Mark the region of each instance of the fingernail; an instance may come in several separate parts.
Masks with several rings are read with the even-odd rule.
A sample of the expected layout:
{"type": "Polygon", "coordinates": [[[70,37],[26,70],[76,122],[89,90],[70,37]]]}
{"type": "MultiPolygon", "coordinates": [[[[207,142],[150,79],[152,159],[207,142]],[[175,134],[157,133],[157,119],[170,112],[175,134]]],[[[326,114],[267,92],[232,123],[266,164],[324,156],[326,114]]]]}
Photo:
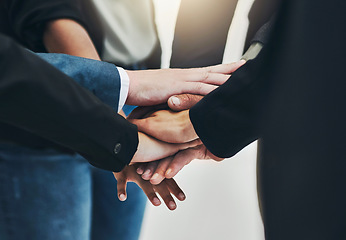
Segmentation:
{"type": "Polygon", "coordinates": [[[176,204],[174,202],[170,201],[168,205],[170,209],[175,209],[176,208],[176,204]]]}
{"type": "Polygon", "coordinates": [[[125,201],[126,199],[126,198],[125,194],[120,194],[119,197],[120,202],[121,201],[125,201]]]}
{"type": "Polygon", "coordinates": [[[238,62],[241,64],[247,63],[246,62],[246,60],[242,59],[238,62]]]}
{"type": "Polygon", "coordinates": [[[137,168],[137,173],[139,174],[143,174],[143,169],[139,168],[137,168]]]}
{"type": "Polygon", "coordinates": [[[180,192],[178,196],[180,200],[185,200],[186,196],[182,193],[181,194],[180,192]]]}
{"type": "Polygon", "coordinates": [[[161,202],[157,197],[154,197],[152,201],[154,205],[158,206],[159,204],[160,206],[161,202]]]}
{"type": "Polygon", "coordinates": [[[172,173],[172,169],[168,169],[165,174],[167,176],[169,176],[170,173],[172,173]]]}
{"type": "Polygon", "coordinates": [[[152,170],[148,169],[143,173],[143,175],[147,175],[150,174],[151,171],[152,170]]]}
{"type": "Polygon", "coordinates": [[[175,106],[179,106],[180,104],[180,99],[174,96],[171,98],[171,100],[173,105],[175,106]]]}
{"type": "Polygon", "coordinates": [[[156,172],[152,177],[151,179],[154,180],[158,178],[159,176],[158,172],[157,174],[156,172]]]}

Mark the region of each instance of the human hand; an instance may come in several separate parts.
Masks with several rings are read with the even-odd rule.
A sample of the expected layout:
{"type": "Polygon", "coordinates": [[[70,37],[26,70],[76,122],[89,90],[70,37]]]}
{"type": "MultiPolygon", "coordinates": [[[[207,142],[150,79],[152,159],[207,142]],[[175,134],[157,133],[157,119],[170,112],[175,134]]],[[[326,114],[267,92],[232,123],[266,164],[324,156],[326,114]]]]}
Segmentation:
{"type": "Polygon", "coordinates": [[[169,98],[167,102],[169,108],[174,111],[181,111],[186,110],[191,108],[201,100],[204,96],[192,94],[182,94],[178,95],[174,95],[169,98]]]}
{"type": "Polygon", "coordinates": [[[168,179],[172,178],[185,166],[195,159],[211,159],[217,161],[222,161],[223,159],[217,157],[208,151],[204,145],[200,145],[193,148],[190,148],[183,151],[179,152],[174,156],[169,157],[158,161],[142,164],[137,165],[137,170],[136,168],[137,173],[141,175],[144,180],[149,180],[153,184],[160,184],[164,179],[168,179]]]}
{"type": "Polygon", "coordinates": [[[185,195],[174,180],[175,179],[166,179],[157,185],[153,185],[148,181],[143,180],[140,175],[137,174],[135,165],[125,167],[122,171],[117,173],[113,173],[115,178],[117,179],[117,185],[118,197],[120,201],[125,201],[127,197],[126,187],[128,182],[134,182],[141,188],[148,198],[151,203],[155,206],[161,205],[161,200],[157,197],[156,192],[161,196],[167,207],[171,210],[175,210],[177,206],[172,196],[172,194],[177,197],[178,200],[183,201],[186,199],[185,195]]]}
{"type": "Polygon", "coordinates": [[[164,142],[149,136],[143,133],[139,132],[138,134],[139,142],[137,150],[132,159],[131,164],[142,162],[149,162],[164,158],[176,154],[178,151],[193,147],[201,144],[201,141],[198,139],[188,142],[184,143],[170,143],[164,142]]]}
{"type": "Polygon", "coordinates": [[[190,69],[169,69],[151,70],[131,71],[127,71],[130,81],[128,97],[125,104],[141,106],[148,106],[160,104],[166,102],[170,96],[179,94],[188,93],[205,95],[217,88],[217,86],[222,85],[229,78],[231,73],[232,73],[245,63],[243,60],[238,62],[229,64],[217,65],[209,67],[190,69]]]}
{"type": "Polygon", "coordinates": [[[199,138],[198,137],[189,118],[189,111],[187,110],[179,112],[174,112],[170,110],[160,110],[148,115],[144,118],[140,119],[127,119],[132,123],[137,125],[139,131],[143,132],[155,138],[165,142],[172,143],[183,143],[192,141],[199,138]]]}

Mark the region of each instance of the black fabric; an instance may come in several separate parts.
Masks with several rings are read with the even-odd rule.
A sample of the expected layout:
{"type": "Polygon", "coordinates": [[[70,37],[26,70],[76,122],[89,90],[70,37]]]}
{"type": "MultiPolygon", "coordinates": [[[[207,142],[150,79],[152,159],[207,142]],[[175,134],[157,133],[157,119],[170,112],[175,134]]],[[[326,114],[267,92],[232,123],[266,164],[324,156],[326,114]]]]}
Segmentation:
{"type": "MultiPolygon", "coordinates": [[[[113,171],[120,171],[132,158],[137,148],[138,142],[137,130],[136,126],[129,123],[109,107],[98,100],[94,95],[54,68],[28,51],[19,47],[8,38],[0,36],[0,110],[0,122],[20,128],[66,147],[82,155],[92,164],[97,167],[113,171]],[[123,146],[119,154],[114,154],[114,147],[119,143],[123,146]]],[[[2,131],[0,136],[2,140],[2,131]]]]}
{"type": "Polygon", "coordinates": [[[256,33],[254,37],[251,41],[250,44],[256,43],[260,43],[263,45],[267,44],[268,41],[273,27],[273,25],[275,21],[275,16],[273,16],[271,20],[264,24],[256,33]]]}
{"type": "MultiPolygon", "coordinates": [[[[182,0],[180,7],[176,25],[172,51],[171,63],[171,67],[185,68],[190,67],[201,67],[219,64],[222,62],[229,29],[238,1],[234,0],[200,1],[182,0]]],[[[270,20],[277,8],[279,0],[255,0],[249,14],[249,20],[250,22],[245,44],[245,50],[249,47],[253,38],[259,29],[270,20]]]]}
{"type": "Polygon", "coordinates": [[[259,29],[271,20],[279,5],[282,0],[255,0],[248,15],[249,23],[248,31],[245,43],[245,47],[244,50],[248,49],[251,43],[251,40],[256,37],[255,36],[259,29]]]}
{"type": "Polygon", "coordinates": [[[180,7],[176,25],[172,50],[171,67],[176,68],[201,67],[213,65],[221,63],[222,61],[225,45],[227,40],[228,30],[231,23],[238,0],[210,0],[206,1],[194,0],[182,0],[180,7]]]}
{"type": "Polygon", "coordinates": [[[42,39],[43,39],[43,33],[45,25],[48,21],[61,18],[73,19],[85,26],[80,9],[80,5],[79,0],[56,0],[52,1],[42,0],[1,0],[0,14],[2,22],[0,32],[8,34],[11,33],[11,37],[15,38],[20,43],[36,52],[44,52],[45,50],[42,39]],[[4,26],[8,29],[3,29],[4,26]]]}
{"type": "Polygon", "coordinates": [[[265,228],[266,240],[307,240],[346,239],[346,189],[344,185],[346,181],[346,83],[345,78],[346,34],[344,27],[346,20],[346,2],[342,0],[334,0],[327,2],[320,0],[287,0],[282,3],[270,40],[256,59],[249,62],[239,70],[222,86],[207,96],[189,112],[196,131],[206,145],[215,155],[225,157],[231,156],[255,139],[262,138],[258,162],[258,188],[261,210],[265,228]]]}
{"type": "MultiPolygon", "coordinates": [[[[11,37],[24,46],[36,52],[46,52],[43,42],[43,32],[47,21],[56,19],[65,18],[73,19],[82,24],[84,24],[84,20],[80,8],[80,0],[56,0],[52,1],[40,0],[0,0],[0,33],[11,37]]],[[[43,148],[53,148],[68,153],[72,153],[72,151],[57,144],[27,131],[4,123],[0,123],[0,142],[14,143],[38,149],[43,148]]]]}

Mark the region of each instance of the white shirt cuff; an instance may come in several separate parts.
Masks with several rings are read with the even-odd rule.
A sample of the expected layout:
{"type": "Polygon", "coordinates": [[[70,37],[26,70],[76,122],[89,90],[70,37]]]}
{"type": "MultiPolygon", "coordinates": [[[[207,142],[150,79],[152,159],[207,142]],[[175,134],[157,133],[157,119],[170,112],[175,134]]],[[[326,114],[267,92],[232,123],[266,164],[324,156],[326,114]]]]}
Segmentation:
{"type": "Polygon", "coordinates": [[[117,67],[118,73],[119,71],[120,79],[120,83],[121,83],[120,87],[119,102],[118,107],[118,111],[119,113],[122,109],[126,101],[128,95],[129,87],[129,82],[130,80],[128,75],[124,69],[120,67],[117,67]]]}

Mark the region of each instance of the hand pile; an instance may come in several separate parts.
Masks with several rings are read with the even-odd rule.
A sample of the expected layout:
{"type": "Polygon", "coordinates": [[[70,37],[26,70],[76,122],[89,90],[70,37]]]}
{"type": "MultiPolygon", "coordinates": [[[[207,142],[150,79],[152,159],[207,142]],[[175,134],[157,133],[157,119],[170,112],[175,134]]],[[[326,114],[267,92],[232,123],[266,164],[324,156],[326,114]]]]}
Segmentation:
{"type": "MultiPolygon", "coordinates": [[[[173,178],[184,166],[188,164],[194,159],[213,159],[217,161],[222,160],[209,152],[200,140],[195,131],[189,117],[189,109],[202,99],[204,95],[215,89],[219,85],[223,84],[235,70],[245,63],[242,62],[205,68],[206,72],[202,79],[210,78],[210,82],[213,86],[208,86],[208,91],[197,92],[199,95],[174,93],[170,95],[161,90],[158,90],[167,103],[159,105],[143,107],[139,107],[132,112],[128,119],[132,123],[137,125],[139,132],[139,142],[138,149],[129,166],[119,173],[113,173],[118,182],[118,198],[123,201],[126,199],[126,183],[131,180],[139,185],[153,205],[157,206],[161,204],[155,192],[160,195],[169,209],[174,211],[176,204],[171,194],[175,195],[179,201],[185,200],[185,195],[173,178]]],[[[148,102],[157,104],[162,102],[155,100],[147,100],[142,105],[147,105],[148,102]]],[[[195,94],[196,92],[190,91],[195,94]]]]}

